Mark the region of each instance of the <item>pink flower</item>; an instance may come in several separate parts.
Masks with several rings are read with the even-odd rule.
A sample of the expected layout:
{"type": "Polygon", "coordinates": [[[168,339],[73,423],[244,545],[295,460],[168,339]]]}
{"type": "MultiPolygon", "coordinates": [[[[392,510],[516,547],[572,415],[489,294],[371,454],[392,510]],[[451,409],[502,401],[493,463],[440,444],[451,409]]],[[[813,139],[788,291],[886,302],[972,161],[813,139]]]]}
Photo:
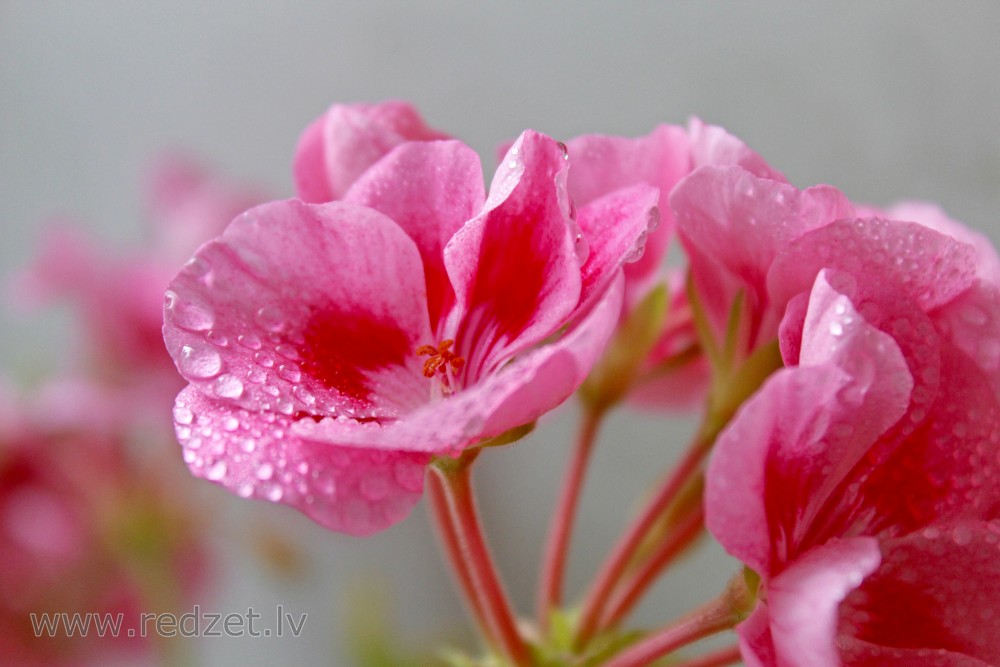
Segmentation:
{"type": "Polygon", "coordinates": [[[92,385],[77,381],[49,385],[38,396],[24,402],[5,394],[0,411],[18,417],[0,421],[0,578],[0,660],[5,664],[97,664],[125,653],[152,650],[151,643],[127,636],[128,629],[138,627],[140,609],[174,609],[189,598],[201,585],[206,553],[174,493],[169,498],[162,484],[162,469],[152,472],[129,457],[124,448],[125,435],[111,417],[115,402],[92,385]],[[33,631],[30,614],[46,612],[123,614],[120,638],[68,637],[62,630],[54,637],[36,637],[33,631]],[[167,584],[172,592],[171,600],[150,594],[167,584]],[[157,581],[146,578],[154,570],[157,581]]]}
{"type": "Polygon", "coordinates": [[[175,371],[162,346],[162,293],[179,263],[183,262],[201,243],[221,232],[232,218],[262,198],[248,189],[234,186],[180,156],[165,156],[155,163],[148,182],[146,201],[150,226],[149,246],[126,254],[99,245],[65,222],[48,231],[39,254],[13,283],[14,297],[23,304],[32,305],[56,298],[68,299],[76,307],[85,341],[80,360],[91,375],[129,389],[129,401],[138,407],[162,402],[164,394],[174,396],[179,388],[175,371]]]}
{"type": "Polygon", "coordinates": [[[191,470],[244,496],[283,502],[297,508],[329,528],[357,534],[369,534],[401,520],[420,497],[426,463],[531,423],[567,398],[584,379],[614,329],[621,301],[620,265],[646,234],[658,196],[654,187],[640,187],[608,204],[604,235],[578,239],[565,187],[567,160],[555,141],[529,130],[510,149],[486,197],[477,156],[456,141],[404,142],[354,178],[341,200],[320,205],[283,200],[252,209],[233,222],[222,237],[204,246],[171,283],[165,307],[165,337],[168,349],[190,386],[179,395],[174,412],[178,437],[191,470]]]}
{"type": "Polygon", "coordinates": [[[762,576],[760,600],[754,613],[739,628],[743,656],[749,665],[980,665],[1000,662],[1000,643],[989,631],[1000,608],[998,554],[1000,511],[998,442],[1000,427],[995,355],[981,352],[1000,347],[1000,295],[994,287],[977,279],[977,252],[970,246],[914,223],[874,219],[839,221],[800,235],[778,251],[769,269],[767,300],[788,305],[780,327],[782,352],[787,368],[778,371],[743,407],[719,439],[706,479],[707,526],[729,551],[762,576]]]}

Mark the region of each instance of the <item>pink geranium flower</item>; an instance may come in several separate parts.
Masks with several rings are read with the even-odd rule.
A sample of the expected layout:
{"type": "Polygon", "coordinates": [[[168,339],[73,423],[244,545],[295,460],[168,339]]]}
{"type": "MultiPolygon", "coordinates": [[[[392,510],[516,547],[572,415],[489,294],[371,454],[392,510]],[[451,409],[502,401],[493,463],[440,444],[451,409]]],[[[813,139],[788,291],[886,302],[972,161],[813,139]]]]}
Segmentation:
{"type": "Polygon", "coordinates": [[[767,298],[773,303],[789,303],[780,328],[785,364],[745,406],[719,438],[706,481],[707,526],[729,551],[762,576],[761,593],[755,613],[739,627],[743,656],[749,665],[982,665],[1000,662],[1000,645],[988,630],[1000,609],[1000,569],[995,558],[1000,537],[1000,508],[995,485],[1000,474],[997,441],[1000,435],[995,356],[982,353],[1000,340],[995,322],[1000,298],[994,286],[977,279],[977,255],[972,247],[918,224],[873,219],[840,221],[806,233],[779,251],[769,270],[767,298]]]}
{"type": "Polygon", "coordinates": [[[642,241],[655,214],[657,190],[643,185],[607,204],[603,236],[579,238],[565,187],[567,159],[557,142],[529,130],[510,149],[485,195],[478,157],[455,140],[402,142],[351,180],[339,201],[314,205],[295,200],[270,203],[244,213],[218,239],[204,246],[171,283],[165,307],[165,343],[190,386],[179,395],[174,412],[178,436],[191,470],[244,496],[283,502],[296,507],[327,527],[357,534],[370,534],[402,519],[421,495],[424,467],[434,456],[447,456],[531,422],[566,399],[583,380],[613,331],[621,304],[620,266],[642,241]]]}

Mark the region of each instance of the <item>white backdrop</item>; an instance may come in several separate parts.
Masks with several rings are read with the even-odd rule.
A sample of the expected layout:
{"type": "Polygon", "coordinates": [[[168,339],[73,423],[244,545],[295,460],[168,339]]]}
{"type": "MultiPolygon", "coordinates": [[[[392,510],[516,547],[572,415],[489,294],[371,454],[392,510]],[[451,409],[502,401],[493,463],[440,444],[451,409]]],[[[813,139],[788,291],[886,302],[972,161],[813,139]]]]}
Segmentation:
{"type": "MultiPolygon", "coordinates": [[[[42,2],[6,0],[0,4],[0,277],[24,263],[38,243],[38,222],[59,213],[73,213],[93,232],[124,247],[140,238],[137,174],[152,154],[165,147],[189,148],[228,174],[264,185],[280,197],[291,195],[290,159],[299,131],[333,101],[414,100],[430,123],[466,140],[491,162],[495,144],[530,126],[563,139],[585,132],[643,134],[660,122],[683,122],[690,114],[727,126],[801,186],[829,181],[854,199],[883,204],[904,196],[937,200],[956,217],[1000,239],[1000,39],[1000,4],[989,2],[875,2],[635,3],[493,3],[490,7],[460,2],[179,2],[175,0],[42,2]]],[[[459,624],[457,598],[440,565],[422,507],[404,524],[367,542],[326,533],[290,510],[239,501],[221,492],[212,496],[233,518],[261,512],[278,516],[306,545],[314,567],[309,579],[290,584],[262,575],[235,542],[220,541],[229,556],[220,569],[225,591],[212,602],[220,611],[271,608],[279,602],[294,613],[310,613],[304,637],[292,640],[202,640],[195,649],[207,664],[346,664],[338,649],[351,584],[366,576],[383,577],[407,637],[446,633],[459,624]]],[[[491,455],[479,471],[484,510],[514,597],[524,610],[531,605],[535,565],[568,443],[573,414],[554,418],[524,445],[491,455]]],[[[616,534],[630,498],[674,455],[690,423],[618,416],[608,428],[587,493],[569,585],[578,589],[616,534]]],[[[58,366],[74,336],[60,314],[25,321],[4,310],[0,317],[0,368],[21,379],[58,366]]],[[[714,594],[733,568],[717,550],[708,549],[642,608],[640,619],[653,624],[714,594]]]]}

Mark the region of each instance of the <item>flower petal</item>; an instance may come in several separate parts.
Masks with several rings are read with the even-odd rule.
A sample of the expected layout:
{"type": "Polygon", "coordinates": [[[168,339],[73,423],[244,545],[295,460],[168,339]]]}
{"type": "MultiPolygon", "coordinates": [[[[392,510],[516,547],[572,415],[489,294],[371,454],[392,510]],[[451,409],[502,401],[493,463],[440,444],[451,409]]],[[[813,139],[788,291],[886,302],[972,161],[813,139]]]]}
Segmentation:
{"type": "Polygon", "coordinates": [[[863,321],[846,298],[832,290],[821,275],[818,279],[807,320],[803,358],[815,364],[778,370],[741,409],[719,438],[706,477],[706,525],[729,552],[766,576],[813,544],[825,541],[815,536],[807,543],[804,539],[813,518],[826,499],[880,435],[903,415],[912,385],[902,354],[891,337],[863,321]]]}
{"type": "MultiPolygon", "coordinates": [[[[695,171],[677,186],[670,198],[681,239],[690,256],[693,275],[705,306],[717,326],[723,330],[737,288],[746,289],[748,302],[757,323],[766,316],[768,303],[767,282],[768,271],[778,254],[794,239],[809,231],[850,214],[853,210],[847,198],[831,186],[817,186],[801,191],[788,184],[756,176],[739,166],[710,166],[695,171]]],[[[776,302],[780,309],[794,293],[776,302]]],[[[811,285],[815,269],[807,284],[811,285]]]]}
{"type": "Polygon", "coordinates": [[[445,269],[443,250],[450,238],[481,210],[485,199],[483,176],[478,155],[462,143],[455,141],[408,142],[399,146],[361,175],[344,196],[344,201],[356,203],[382,212],[402,227],[418,246],[424,264],[432,330],[438,330],[438,322],[454,303],[454,294],[445,269]]]}
{"type": "MultiPolygon", "coordinates": [[[[588,204],[579,209],[577,222],[589,246],[588,256],[582,268],[582,290],[578,311],[584,311],[598,298],[602,296],[624,262],[634,259],[649,251],[650,232],[658,227],[659,219],[659,190],[644,184],[639,184],[630,187],[619,189],[588,204]]],[[[626,273],[633,264],[625,264],[626,273]]]]}
{"type": "Polygon", "coordinates": [[[500,370],[450,397],[429,403],[399,420],[381,424],[374,421],[345,433],[341,422],[329,418],[316,423],[307,419],[296,424],[296,433],[302,437],[322,442],[334,442],[358,446],[402,449],[446,455],[454,454],[482,440],[498,436],[513,428],[529,424],[567,399],[582,383],[610,340],[620,313],[623,285],[620,278],[585,319],[561,339],[531,351],[509,363],[500,370]]]}
{"type": "Polygon", "coordinates": [[[421,496],[425,469],[430,457],[421,453],[366,450],[307,441],[295,435],[290,418],[272,413],[250,412],[202,395],[195,387],[188,386],[178,397],[174,409],[175,431],[184,451],[184,458],[193,474],[218,484],[243,497],[278,502],[294,507],[327,528],[357,535],[368,535],[384,529],[404,519],[421,496]]]}
{"type": "Polygon", "coordinates": [[[472,384],[503,362],[554,333],[578,305],[581,290],[580,263],[576,253],[564,184],[567,162],[555,140],[528,130],[517,140],[495,175],[484,212],[467,223],[445,247],[445,262],[458,302],[454,322],[456,349],[465,360],[463,383],[472,384]]]}
{"type": "Polygon", "coordinates": [[[639,259],[625,267],[625,273],[629,281],[642,281],[655,272],[662,262],[674,229],[673,218],[666,201],[672,188],[690,171],[690,158],[687,135],[682,127],[671,125],[660,125],[646,136],[635,138],[601,135],[586,135],[575,138],[566,143],[571,169],[568,181],[569,194],[580,211],[579,223],[590,243],[592,254],[601,244],[591,239],[585,224],[583,207],[620,189],[643,183],[659,189],[660,195],[656,203],[661,214],[659,227],[651,230],[645,242],[645,250],[639,259]]]}
{"type": "Polygon", "coordinates": [[[944,338],[964,353],[979,367],[991,384],[995,395],[1000,397],[1000,288],[980,280],[968,290],[932,313],[932,319],[944,338]]]}
{"type": "Polygon", "coordinates": [[[823,268],[834,268],[858,276],[865,275],[868,280],[894,285],[901,294],[916,300],[925,312],[950,301],[973,284],[976,267],[973,247],[917,224],[876,219],[841,220],[812,231],[792,241],[775,260],[767,278],[768,289],[775,304],[784,304],[797,294],[811,286],[816,273],[823,268]]]}
{"type": "Polygon", "coordinates": [[[713,165],[736,165],[758,177],[787,184],[787,179],[779,172],[770,166],[763,158],[744,143],[721,127],[707,124],[697,118],[692,118],[688,124],[688,130],[693,169],[713,165]]]}
{"type": "Polygon", "coordinates": [[[842,664],[836,642],[840,602],[860,585],[866,576],[877,568],[881,559],[878,542],[873,538],[859,537],[832,541],[807,553],[790,567],[768,583],[767,588],[770,629],[778,664],[789,667],[838,667],[842,664]]]}
{"type": "Polygon", "coordinates": [[[841,632],[860,642],[846,642],[852,664],[907,665],[914,664],[941,665],[1000,664],[1000,636],[993,631],[1000,616],[1000,570],[997,566],[1000,522],[961,521],[948,524],[935,524],[918,532],[884,541],[880,546],[884,557],[881,565],[859,588],[849,595],[841,608],[841,632]],[[919,657],[918,652],[936,657],[936,661],[910,662],[910,658],[919,657]]]}
{"type": "Polygon", "coordinates": [[[394,414],[427,400],[429,391],[414,349],[430,339],[423,274],[418,249],[398,225],[376,211],[338,202],[316,206],[289,199],[252,209],[232,223],[222,237],[204,246],[173,280],[167,293],[164,334],[167,346],[183,376],[204,393],[251,410],[277,410],[287,415],[299,412],[321,415],[347,414],[365,416],[394,414]]]}
{"type": "Polygon", "coordinates": [[[389,101],[378,104],[333,105],[321,116],[307,127],[300,138],[293,164],[297,192],[302,199],[309,202],[324,202],[341,198],[355,180],[369,167],[396,146],[407,141],[424,141],[449,138],[445,135],[427,126],[417,110],[410,104],[399,101],[389,101]]]}

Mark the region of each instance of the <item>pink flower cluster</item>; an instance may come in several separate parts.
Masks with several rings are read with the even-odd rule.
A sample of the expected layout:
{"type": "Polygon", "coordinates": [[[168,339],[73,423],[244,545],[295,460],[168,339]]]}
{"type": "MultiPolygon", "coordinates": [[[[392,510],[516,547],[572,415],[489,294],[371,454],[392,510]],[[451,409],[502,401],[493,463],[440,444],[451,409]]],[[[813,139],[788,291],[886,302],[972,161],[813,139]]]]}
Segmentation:
{"type": "MultiPolygon", "coordinates": [[[[713,446],[702,503],[708,531],[760,578],[748,617],[738,625],[741,656],[750,665],[1000,665],[1000,642],[989,631],[1000,613],[1000,410],[1000,260],[988,241],[927,204],[907,204],[884,210],[853,203],[833,186],[798,189],[735,137],[712,125],[663,126],[638,139],[592,135],[561,142],[529,130],[504,149],[488,190],[478,158],[467,146],[433,129],[406,103],[333,107],[304,131],[293,165],[299,197],[246,210],[181,269],[166,291],[164,336],[168,350],[188,384],[173,406],[176,431],[190,470],[241,495],[289,504],[331,529],[369,535],[403,519],[423,493],[425,469],[516,438],[573,394],[596,368],[633,353],[625,393],[637,402],[662,407],[707,403],[706,445],[713,446]],[[662,265],[674,234],[686,254],[686,285],[662,265]],[[628,349],[640,320],[652,344],[628,349]],[[665,291],[669,308],[649,317],[657,289],[665,291]]],[[[513,630],[475,604],[517,663],[525,662],[513,630]]]]}

